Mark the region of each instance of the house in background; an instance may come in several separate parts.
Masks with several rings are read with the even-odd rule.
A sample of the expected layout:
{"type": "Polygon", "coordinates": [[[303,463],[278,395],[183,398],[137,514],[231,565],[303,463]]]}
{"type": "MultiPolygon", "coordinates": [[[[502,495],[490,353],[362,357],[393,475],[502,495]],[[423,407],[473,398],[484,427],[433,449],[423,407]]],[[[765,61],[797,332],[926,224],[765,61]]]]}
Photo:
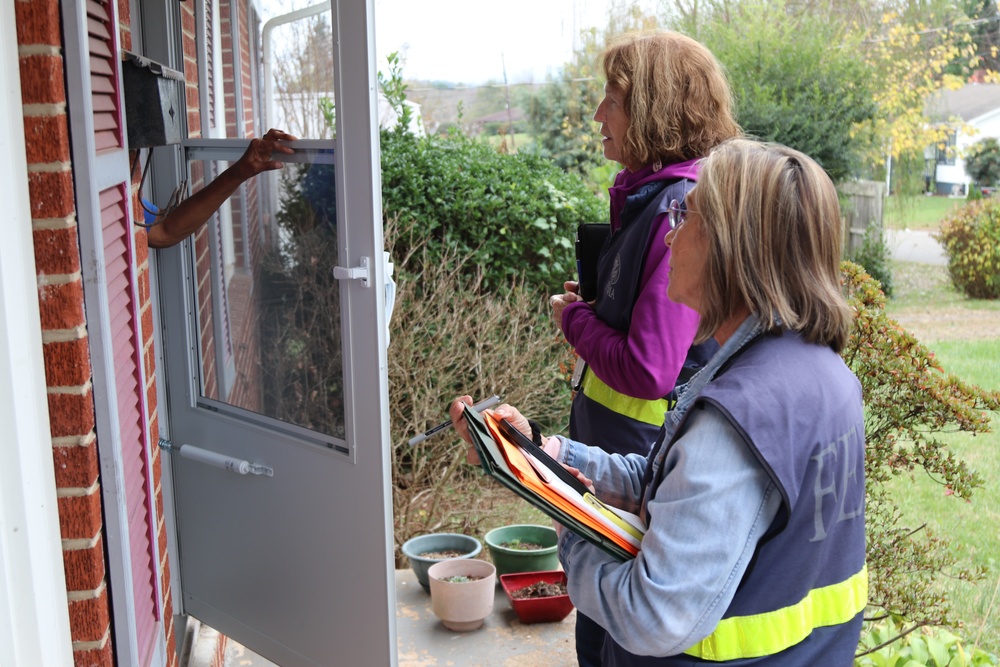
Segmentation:
{"type": "Polygon", "coordinates": [[[957,90],[941,90],[934,94],[925,104],[925,112],[930,121],[951,127],[946,144],[929,148],[925,155],[929,165],[933,167],[932,175],[936,194],[962,196],[967,195],[970,179],[965,170],[963,151],[984,138],[1000,138],[1000,84],[971,83],[957,90]]]}
{"type": "Polygon", "coordinates": [[[334,75],[337,138],[302,137],[285,167],[292,183],[260,176],[244,184],[197,233],[172,249],[148,248],[140,196],[160,205],[206,186],[266,130],[261,37],[264,27],[258,0],[19,0],[0,4],[0,141],[5,240],[0,245],[0,420],[6,432],[0,452],[0,665],[158,667],[180,664],[190,622],[201,622],[284,667],[303,665],[392,665],[396,656],[384,290],[382,238],[373,0],[336,0],[326,3],[327,42],[321,51],[334,75]],[[284,204],[296,201],[295,174],[323,163],[319,186],[328,196],[332,219],[298,218],[284,204]],[[311,278],[328,301],[307,309],[293,298],[310,264],[292,258],[307,242],[333,259],[311,278]],[[301,324],[313,315],[338,364],[318,375],[301,324]],[[136,54],[153,86],[140,88],[125,77],[136,54]]]}

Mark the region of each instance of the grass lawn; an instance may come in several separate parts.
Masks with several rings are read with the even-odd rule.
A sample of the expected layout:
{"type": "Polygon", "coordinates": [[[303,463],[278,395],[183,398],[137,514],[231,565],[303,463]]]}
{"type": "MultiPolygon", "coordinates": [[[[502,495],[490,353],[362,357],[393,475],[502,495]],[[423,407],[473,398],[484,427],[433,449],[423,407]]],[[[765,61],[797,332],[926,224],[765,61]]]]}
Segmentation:
{"type": "MultiPolygon", "coordinates": [[[[984,580],[971,584],[941,576],[939,583],[953,605],[954,617],[964,624],[956,634],[994,654],[1000,654],[1000,532],[1000,486],[996,481],[1000,473],[1000,415],[994,415],[992,421],[993,432],[978,436],[950,432],[941,436],[957,457],[965,461],[980,474],[985,483],[968,502],[947,495],[942,485],[918,472],[913,479],[901,478],[893,488],[907,524],[915,527],[926,523],[928,529],[945,541],[961,566],[982,566],[988,569],[984,580]]],[[[897,264],[894,268],[898,296],[889,303],[888,312],[933,351],[944,371],[984,388],[1000,391],[1000,303],[965,299],[950,287],[943,267],[897,264]],[[972,335],[960,340],[958,333],[972,335]]]]}
{"type": "Polygon", "coordinates": [[[953,198],[942,196],[928,196],[922,195],[910,197],[901,197],[894,195],[887,198],[884,211],[884,217],[887,228],[898,229],[908,228],[914,230],[936,230],[944,217],[952,210],[965,204],[966,200],[962,198],[953,198]]]}

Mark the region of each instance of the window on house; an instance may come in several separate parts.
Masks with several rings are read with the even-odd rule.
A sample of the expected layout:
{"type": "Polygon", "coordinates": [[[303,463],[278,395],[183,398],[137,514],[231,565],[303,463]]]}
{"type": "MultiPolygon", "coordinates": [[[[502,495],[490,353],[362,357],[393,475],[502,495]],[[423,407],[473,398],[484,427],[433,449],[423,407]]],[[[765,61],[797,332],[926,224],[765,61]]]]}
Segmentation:
{"type": "Polygon", "coordinates": [[[949,132],[946,140],[936,145],[936,160],[937,164],[948,165],[954,165],[956,157],[956,141],[957,137],[955,132],[949,132]]]}

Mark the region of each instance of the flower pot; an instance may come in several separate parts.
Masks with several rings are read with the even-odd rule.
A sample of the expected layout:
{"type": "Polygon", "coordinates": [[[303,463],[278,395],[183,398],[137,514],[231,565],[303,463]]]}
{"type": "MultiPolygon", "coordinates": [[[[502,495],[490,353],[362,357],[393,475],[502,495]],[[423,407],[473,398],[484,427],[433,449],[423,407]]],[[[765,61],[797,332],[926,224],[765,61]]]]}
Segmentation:
{"type": "Polygon", "coordinates": [[[430,592],[427,571],[430,566],[448,558],[473,558],[481,552],[482,546],[479,540],[474,537],[455,533],[434,533],[411,538],[402,545],[402,551],[407,557],[418,581],[425,592],[430,592]],[[456,552],[455,554],[442,557],[427,556],[424,554],[439,554],[443,552],[456,552]]]}
{"type": "Polygon", "coordinates": [[[567,584],[566,573],[560,570],[538,572],[505,574],[500,577],[501,584],[510,601],[511,605],[521,622],[525,624],[544,622],[557,622],[563,620],[574,608],[567,594],[538,597],[515,597],[515,593],[540,582],[548,584],[567,584]]]}
{"type": "Polygon", "coordinates": [[[481,627],[485,619],[493,610],[496,581],[496,569],[491,563],[476,559],[449,559],[434,564],[428,570],[433,612],[449,630],[461,632],[471,631],[481,627]],[[475,580],[461,581],[453,581],[449,579],[471,577],[475,580]]]}
{"type": "Polygon", "coordinates": [[[558,536],[554,528],[546,526],[525,524],[516,524],[493,529],[486,534],[484,538],[499,576],[510,573],[521,572],[534,572],[557,569],[559,565],[557,547],[558,536]],[[524,549],[512,547],[517,543],[540,545],[541,549],[524,549]]]}

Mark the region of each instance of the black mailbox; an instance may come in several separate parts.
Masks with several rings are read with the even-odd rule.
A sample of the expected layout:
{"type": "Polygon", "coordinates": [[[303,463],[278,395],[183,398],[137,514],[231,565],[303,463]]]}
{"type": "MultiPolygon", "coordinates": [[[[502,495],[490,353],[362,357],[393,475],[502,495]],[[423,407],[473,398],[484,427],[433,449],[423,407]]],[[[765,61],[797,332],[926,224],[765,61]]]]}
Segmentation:
{"type": "Polygon", "coordinates": [[[180,143],[182,139],[182,124],[184,81],[183,74],[162,64],[126,51],[123,65],[124,93],[128,139],[128,148],[132,150],[180,143]]]}

